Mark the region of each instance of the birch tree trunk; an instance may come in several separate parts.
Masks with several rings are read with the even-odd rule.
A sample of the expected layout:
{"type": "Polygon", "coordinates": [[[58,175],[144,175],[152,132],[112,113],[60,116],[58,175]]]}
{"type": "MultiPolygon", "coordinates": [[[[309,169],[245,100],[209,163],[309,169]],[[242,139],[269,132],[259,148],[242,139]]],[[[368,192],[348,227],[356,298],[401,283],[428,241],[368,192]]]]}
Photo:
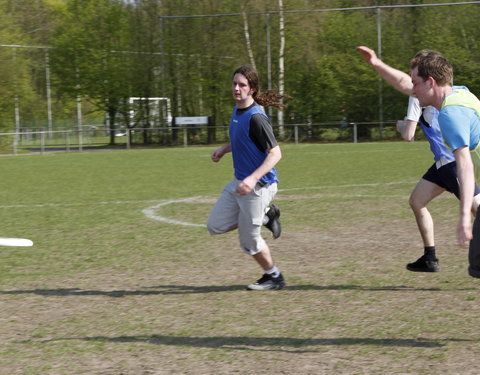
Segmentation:
{"type": "Polygon", "coordinates": [[[248,18],[247,15],[243,1],[244,0],[240,0],[241,10],[243,21],[244,36],[245,38],[247,51],[249,58],[250,64],[256,71],[256,66],[252,48],[251,47],[248,18]]]}

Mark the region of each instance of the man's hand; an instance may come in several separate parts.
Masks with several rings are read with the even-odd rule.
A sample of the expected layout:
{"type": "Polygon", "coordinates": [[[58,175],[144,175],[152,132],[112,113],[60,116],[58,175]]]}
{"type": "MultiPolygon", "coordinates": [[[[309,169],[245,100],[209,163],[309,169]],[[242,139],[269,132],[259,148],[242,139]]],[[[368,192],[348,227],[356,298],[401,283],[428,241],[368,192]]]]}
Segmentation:
{"type": "Polygon", "coordinates": [[[364,46],[359,46],[355,48],[361,53],[361,54],[364,60],[370,65],[374,66],[378,61],[379,60],[374,50],[373,50],[368,47],[364,46]]]}
{"type": "Polygon", "coordinates": [[[361,54],[366,63],[372,66],[388,84],[392,86],[397,90],[407,95],[412,95],[413,85],[410,75],[392,67],[384,63],[381,59],[377,57],[375,51],[368,47],[364,46],[357,46],[356,48],[361,54]]]}
{"type": "Polygon", "coordinates": [[[469,241],[473,238],[471,220],[470,215],[462,215],[458,223],[457,228],[457,235],[458,245],[463,248],[467,246],[468,246],[469,241]]]}
{"type": "Polygon", "coordinates": [[[237,187],[236,192],[241,195],[247,195],[253,190],[256,185],[258,181],[257,179],[251,176],[249,176],[242,181],[241,181],[237,187]]]}
{"type": "Polygon", "coordinates": [[[221,152],[221,148],[218,149],[212,152],[211,157],[212,161],[215,162],[219,162],[221,158],[222,158],[224,154],[221,152]]]}
{"type": "Polygon", "coordinates": [[[212,152],[211,157],[212,161],[215,162],[219,162],[220,160],[226,153],[231,152],[231,144],[227,144],[227,145],[222,146],[212,152]]]}

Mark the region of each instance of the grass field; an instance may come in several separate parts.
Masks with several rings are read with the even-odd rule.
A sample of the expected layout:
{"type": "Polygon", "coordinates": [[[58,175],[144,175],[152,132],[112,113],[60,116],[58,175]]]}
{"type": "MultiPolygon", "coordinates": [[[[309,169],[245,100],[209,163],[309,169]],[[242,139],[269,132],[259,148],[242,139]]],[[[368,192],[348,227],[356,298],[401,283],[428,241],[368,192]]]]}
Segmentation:
{"type": "Polygon", "coordinates": [[[467,250],[458,248],[454,241],[459,202],[446,193],[429,205],[436,225],[436,236],[441,272],[434,274],[416,274],[407,271],[404,266],[422,254],[421,240],[408,204],[409,192],[433,160],[426,143],[389,143],[306,145],[282,145],[283,158],[278,166],[281,182],[276,202],[282,208],[283,235],[276,241],[269,240],[275,260],[286,278],[289,287],[279,292],[247,292],[244,287],[261,276],[261,269],[239,249],[236,232],[211,238],[203,225],[214,201],[233,173],[229,156],[216,165],[208,158],[213,148],[195,148],[10,156],[0,157],[0,201],[1,237],[25,237],[34,240],[33,248],[0,248],[0,374],[131,375],[198,374],[478,374],[480,306],[479,281],[467,276],[467,250]]]}

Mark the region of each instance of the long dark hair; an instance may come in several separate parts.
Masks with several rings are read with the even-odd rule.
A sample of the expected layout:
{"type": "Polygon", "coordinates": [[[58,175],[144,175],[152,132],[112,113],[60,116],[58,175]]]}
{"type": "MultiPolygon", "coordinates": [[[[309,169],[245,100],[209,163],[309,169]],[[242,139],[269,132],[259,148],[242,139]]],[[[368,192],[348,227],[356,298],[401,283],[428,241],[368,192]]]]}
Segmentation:
{"type": "Polygon", "coordinates": [[[259,81],[259,77],[258,73],[255,68],[250,65],[243,65],[237,68],[233,74],[233,78],[237,74],[242,74],[247,80],[250,86],[254,91],[253,95],[252,95],[255,102],[262,106],[271,106],[276,107],[283,110],[286,106],[284,103],[280,102],[281,99],[286,98],[291,98],[290,96],[278,94],[275,90],[271,89],[264,92],[260,93],[259,81]]]}

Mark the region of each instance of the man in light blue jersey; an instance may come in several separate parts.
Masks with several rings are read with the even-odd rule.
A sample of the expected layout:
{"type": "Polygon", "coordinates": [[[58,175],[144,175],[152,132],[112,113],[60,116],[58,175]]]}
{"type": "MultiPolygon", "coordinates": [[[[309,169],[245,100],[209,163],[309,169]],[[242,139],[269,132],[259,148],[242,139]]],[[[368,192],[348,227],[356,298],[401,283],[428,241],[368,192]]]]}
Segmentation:
{"type": "Polygon", "coordinates": [[[457,239],[460,246],[465,247],[469,242],[469,274],[473,277],[480,278],[480,215],[478,210],[472,228],[470,209],[473,201],[474,185],[475,177],[479,178],[480,155],[479,151],[480,137],[480,100],[465,87],[459,88],[453,88],[453,68],[447,59],[432,50],[430,53],[421,56],[417,56],[410,62],[411,76],[413,87],[412,92],[418,99],[422,106],[434,106],[439,112],[438,119],[443,138],[447,144],[453,151],[457,165],[457,169],[460,192],[460,215],[457,227],[457,239]]]}
{"type": "Polygon", "coordinates": [[[219,148],[212,153],[212,160],[217,163],[226,153],[231,152],[234,166],[234,179],[228,183],[214,206],[208,219],[207,227],[211,235],[221,234],[238,228],[240,244],[243,250],[254,258],[263,270],[263,276],[254,283],[247,286],[248,290],[281,290],[285,285],[284,277],[274,263],[269,247],[261,235],[261,228],[264,224],[272,233],[274,238],[279,237],[281,232],[279,207],[270,204],[276,194],[278,180],[275,166],[281,158],[281,151],[274,135],[271,122],[261,106],[273,105],[281,108],[282,104],[274,100],[281,98],[272,92],[260,94],[258,75],[253,67],[246,65],[237,69],[233,74],[232,92],[235,103],[229,129],[230,143],[219,148]]]}
{"type": "MultiPolygon", "coordinates": [[[[410,96],[408,110],[406,118],[397,122],[397,128],[404,139],[409,141],[413,140],[417,123],[420,123],[422,131],[430,145],[430,149],[434,156],[434,163],[421,178],[410,195],[409,203],[414,213],[424,246],[424,253],[417,261],[407,264],[407,270],[418,272],[437,272],[439,268],[434,239],[434,226],[432,217],[426,206],[433,199],[446,191],[453,193],[460,199],[460,195],[455,158],[452,152],[445,146],[438,121],[438,110],[432,106],[428,106],[422,109],[417,99],[410,96]]],[[[413,95],[413,84],[409,75],[386,64],[377,57],[374,51],[366,46],[357,47],[365,61],[373,67],[387,83],[391,84],[394,88],[407,95],[413,95]]],[[[474,215],[480,202],[480,190],[476,184],[473,191],[474,197],[471,208],[474,215]]],[[[428,51],[420,51],[417,56],[428,53],[428,51]]]]}

